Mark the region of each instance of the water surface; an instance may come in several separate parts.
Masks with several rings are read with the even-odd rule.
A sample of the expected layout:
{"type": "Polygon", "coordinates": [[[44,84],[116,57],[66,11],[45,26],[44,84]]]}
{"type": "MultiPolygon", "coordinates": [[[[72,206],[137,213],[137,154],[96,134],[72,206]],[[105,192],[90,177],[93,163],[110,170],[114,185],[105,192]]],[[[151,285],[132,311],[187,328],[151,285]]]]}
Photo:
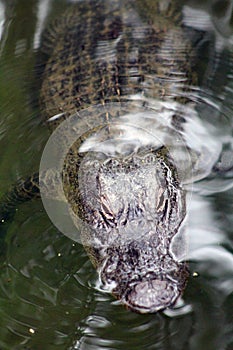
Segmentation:
{"type": "MultiPolygon", "coordinates": [[[[189,242],[188,258],[191,272],[189,282],[182,300],[175,310],[153,315],[139,315],[126,310],[109,295],[98,289],[97,276],[82,246],[60,233],[49,220],[41,202],[36,200],[19,206],[13,222],[7,228],[6,240],[7,247],[1,257],[0,298],[0,349],[44,349],[49,350],[68,349],[108,350],[119,349],[135,350],[150,349],[231,350],[233,346],[233,254],[233,200],[233,131],[233,113],[232,100],[233,96],[232,19],[232,1],[185,1],[184,16],[186,25],[204,34],[199,60],[200,72],[204,71],[198,93],[192,92],[192,98],[196,101],[199,118],[204,124],[204,130],[197,124],[189,125],[189,140],[194,148],[200,141],[209,154],[203,158],[206,163],[216,155],[216,161],[212,168],[202,179],[187,186],[192,195],[188,205],[189,213],[187,223],[189,242]],[[192,137],[191,127],[200,132],[198,140],[192,137]]],[[[38,169],[42,152],[49,135],[47,128],[42,122],[40,110],[37,102],[39,81],[36,66],[41,43],[41,34],[46,23],[59,15],[70,3],[64,0],[18,0],[0,1],[0,196],[4,194],[12,183],[38,169]]]]}

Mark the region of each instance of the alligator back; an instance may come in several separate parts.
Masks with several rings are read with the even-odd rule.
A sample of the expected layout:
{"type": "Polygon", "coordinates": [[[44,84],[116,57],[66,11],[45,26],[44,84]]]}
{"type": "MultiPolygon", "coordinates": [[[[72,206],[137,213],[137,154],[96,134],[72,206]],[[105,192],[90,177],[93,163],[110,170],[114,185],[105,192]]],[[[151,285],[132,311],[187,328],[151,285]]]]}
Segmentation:
{"type": "Polygon", "coordinates": [[[183,95],[182,89],[196,81],[196,75],[192,71],[194,52],[191,43],[180,24],[180,18],[171,6],[179,6],[174,2],[167,1],[167,8],[162,11],[164,1],[139,1],[107,1],[81,2],[69,9],[56,23],[47,34],[47,45],[50,56],[45,68],[41,93],[41,104],[46,119],[63,112],[70,114],[94,104],[104,104],[110,101],[121,101],[132,95],[142,94],[148,97],[162,100],[170,98],[176,99],[183,95]]]}

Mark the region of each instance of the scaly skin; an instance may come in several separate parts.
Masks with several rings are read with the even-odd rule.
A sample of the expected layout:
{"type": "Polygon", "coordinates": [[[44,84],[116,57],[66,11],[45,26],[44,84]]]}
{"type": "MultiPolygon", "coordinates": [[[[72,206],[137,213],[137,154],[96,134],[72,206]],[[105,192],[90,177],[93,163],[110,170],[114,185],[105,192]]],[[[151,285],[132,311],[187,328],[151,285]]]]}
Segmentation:
{"type": "Polygon", "coordinates": [[[104,104],[110,101],[122,101],[127,100],[127,96],[142,92],[145,96],[160,99],[177,98],[182,89],[181,85],[188,85],[197,79],[192,71],[193,49],[182,28],[176,22],[181,23],[174,11],[163,16],[159,11],[159,5],[163,1],[147,1],[144,8],[144,1],[96,1],[89,4],[85,2],[73,7],[67,11],[50,34],[50,41],[48,49],[50,56],[45,69],[41,92],[41,103],[45,117],[49,118],[61,112],[72,114],[79,110],[95,104],[104,104]]]}
{"type": "MultiPolygon", "coordinates": [[[[185,216],[185,194],[181,186],[174,163],[165,147],[159,150],[148,148],[126,157],[104,157],[97,153],[95,160],[89,154],[80,157],[78,148],[80,144],[80,140],[71,147],[66,159],[63,171],[64,191],[75,215],[79,215],[90,227],[82,230],[82,240],[93,264],[98,270],[102,284],[111,286],[112,293],[132,310],[138,312],[155,312],[173,305],[184,289],[188,274],[185,264],[177,261],[172,251],[172,240],[178,232],[185,216]]],[[[105,105],[110,102],[127,102],[132,95],[161,100],[173,100],[185,103],[185,88],[196,82],[196,76],[192,71],[192,63],[195,57],[195,52],[182,27],[176,3],[162,0],[102,1],[81,2],[71,6],[45,35],[44,50],[49,56],[44,70],[40,98],[42,113],[46,119],[63,112],[66,117],[84,108],[97,104],[105,105]]],[[[54,126],[61,121],[57,118],[54,126]]]]}
{"type": "MultiPolygon", "coordinates": [[[[180,185],[175,167],[166,150],[146,150],[137,156],[111,158],[96,155],[94,159],[88,155],[80,161],[77,143],[71,147],[65,162],[63,173],[64,189],[67,198],[72,207],[73,213],[89,224],[89,229],[82,229],[82,241],[94,265],[98,269],[101,282],[110,287],[114,295],[132,310],[143,313],[148,312],[155,312],[173,305],[184,289],[188,273],[185,264],[176,261],[171,250],[172,238],[176,235],[185,216],[185,195],[180,185]],[[150,156],[153,160],[148,163],[144,160],[150,156]],[[80,170],[79,179],[76,173],[80,170]],[[167,176],[170,171],[173,176],[167,176]],[[125,236],[128,232],[129,238],[125,236]]],[[[162,100],[174,99],[182,100],[181,96],[185,89],[195,78],[191,68],[193,50],[182,29],[179,25],[179,19],[165,11],[167,16],[158,13],[159,1],[146,2],[147,11],[139,0],[120,7],[120,1],[115,2],[114,10],[102,1],[94,10],[85,4],[83,9],[78,6],[65,15],[66,21],[61,26],[56,44],[45,68],[41,97],[47,117],[63,112],[69,115],[78,110],[100,103],[104,105],[110,102],[125,102],[130,95],[141,94],[147,97],[162,100]],[[136,10],[131,7],[134,3],[136,10]]]]}

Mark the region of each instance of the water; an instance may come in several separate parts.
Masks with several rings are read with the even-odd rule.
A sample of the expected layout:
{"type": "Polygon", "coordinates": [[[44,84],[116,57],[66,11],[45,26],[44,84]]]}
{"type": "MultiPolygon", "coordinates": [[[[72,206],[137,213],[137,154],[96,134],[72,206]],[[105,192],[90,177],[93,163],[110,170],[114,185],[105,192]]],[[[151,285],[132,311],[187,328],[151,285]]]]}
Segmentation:
{"type": "MultiPolygon", "coordinates": [[[[139,315],[125,309],[107,293],[98,288],[98,278],[82,246],[60,233],[50,221],[41,202],[36,200],[18,206],[14,221],[8,226],[6,238],[7,247],[1,257],[0,300],[0,349],[52,349],[94,349],[150,349],[231,350],[233,346],[233,279],[232,232],[233,222],[233,191],[232,187],[233,145],[232,135],[233,119],[232,99],[233,95],[232,70],[232,3],[228,1],[189,1],[184,9],[186,24],[209,33],[210,43],[200,53],[199,68],[204,71],[201,86],[190,92],[191,98],[197,102],[197,108],[200,118],[188,123],[184,134],[192,149],[201,150],[202,160],[201,167],[202,179],[198,181],[199,168],[193,183],[188,180],[186,185],[192,194],[189,199],[187,225],[189,247],[187,255],[191,272],[189,282],[183,297],[176,309],[150,315],[139,315]]],[[[37,102],[36,54],[40,46],[40,36],[46,22],[54,18],[69,5],[66,1],[33,0],[7,1],[0,0],[0,7],[0,166],[0,191],[1,195],[18,179],[37,170],[45,144],[49,136],[46,126],[41,123],[40,112],[37,102]]]]}

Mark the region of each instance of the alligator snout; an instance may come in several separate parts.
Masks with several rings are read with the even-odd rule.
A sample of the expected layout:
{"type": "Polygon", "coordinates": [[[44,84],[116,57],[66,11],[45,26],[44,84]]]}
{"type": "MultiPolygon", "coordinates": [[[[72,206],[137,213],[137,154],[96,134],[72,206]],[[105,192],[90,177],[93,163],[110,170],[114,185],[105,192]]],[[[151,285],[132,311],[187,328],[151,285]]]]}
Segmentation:
{"type": "Polygon", "coordinates": [[[127,306],[135,311],[144,312],[156,312],[164,309],[170,306],[175,303],[180,294],[178,290],[177,285],[169,281],[157,279],[151,279],[153,280],[144,281],[136,283],[129,291],[126,296],[124,302],[127,306]]]}
{"type": "Polygon", "coordinates": [[[121,245],[108,248],[105,253],[106,258],[100,270],[100,277],[104,286],[108,286],[112,293],[126,306],[134,311],[142,313],[153,313],[164,309],[173,305],[181,294],[185,286],[188,275],[188,270],[186,264],[175,260],[173,256],[168,251],[164,256],[158,248],[157,242],[152,234],[147,240],[142,239],[137,241],[132,241],[121,245]]]}

